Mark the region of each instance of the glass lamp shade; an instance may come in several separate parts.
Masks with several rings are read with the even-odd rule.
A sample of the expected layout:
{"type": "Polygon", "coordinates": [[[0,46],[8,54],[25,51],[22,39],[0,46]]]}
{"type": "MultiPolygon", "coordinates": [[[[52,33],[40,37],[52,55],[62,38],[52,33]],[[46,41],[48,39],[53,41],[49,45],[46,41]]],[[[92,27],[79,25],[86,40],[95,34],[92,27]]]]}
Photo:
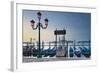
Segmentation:
{"type": "Polygon", "coordinates": [[[39,11],[37,14],[39,19],[41,19],[41,15],[42,15],[39,11]]]}
{"type": "Polygon", "coordinates": [[[36,21],[32,20],[30,22],[32,27],[33,25],[34,27],[35,22],[36,21]]]}
{"type": "Polygon", "coordinates": [[[44,20],[45,22],[46,27],[48,24],[48,19],[47,18],[44,20]]]}

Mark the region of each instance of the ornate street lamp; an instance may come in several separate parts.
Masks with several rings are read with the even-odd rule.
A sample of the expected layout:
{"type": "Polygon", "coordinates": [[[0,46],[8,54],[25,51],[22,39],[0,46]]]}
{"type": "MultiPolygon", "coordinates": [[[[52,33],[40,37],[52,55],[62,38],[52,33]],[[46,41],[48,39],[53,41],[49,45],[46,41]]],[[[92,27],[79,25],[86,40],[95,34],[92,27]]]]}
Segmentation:
{"type": "Polygon", "coordinates": [[[42,16],[41,12],[38,12],[37,15],[39,21],[36,26],[35,28],[34,24],[35,26],[35,21],[33,20],[30,21],[32,29],[35,30],[38,28],[39,34],[38,40],[39,42],[38,55],[37,57],[39,58],[43,57],[41,55],[41,46],[40,33],[41,28],[44,29],[46,29],[48,25],[48,19],[46,19],[48,18],[44,19],[45,23],[45,25],[44,27],[40,21],[41,19],[41,14],[42,16]]]}

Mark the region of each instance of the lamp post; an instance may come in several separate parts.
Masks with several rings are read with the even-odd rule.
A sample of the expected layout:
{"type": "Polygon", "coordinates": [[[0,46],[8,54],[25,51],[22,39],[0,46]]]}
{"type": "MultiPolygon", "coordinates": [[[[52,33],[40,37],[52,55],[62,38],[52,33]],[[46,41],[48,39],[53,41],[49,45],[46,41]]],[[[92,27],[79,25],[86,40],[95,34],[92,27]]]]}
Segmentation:
{"type": "Polygon", "coordinates": [[[35,23],[35,21],[33,20],[30,21],[32,29],[35,30],[38,28],[38,32],[39,30],[38,34],[38,38],[39,44],[38,53],[37,57],[39,58],[43,57],[41,55],[41,45],[40,32],[41,28],[44,29],[46,29],[48,25],[48,19],[46,19],[48,18],[44,19],[45,25],[44,27],[40,21],[41,19],[41,14],[42,16],[41,12],[38,12],[37,15],[38,19],[38,23],[37,23],[36,27],[34,27],[35,23]]]}

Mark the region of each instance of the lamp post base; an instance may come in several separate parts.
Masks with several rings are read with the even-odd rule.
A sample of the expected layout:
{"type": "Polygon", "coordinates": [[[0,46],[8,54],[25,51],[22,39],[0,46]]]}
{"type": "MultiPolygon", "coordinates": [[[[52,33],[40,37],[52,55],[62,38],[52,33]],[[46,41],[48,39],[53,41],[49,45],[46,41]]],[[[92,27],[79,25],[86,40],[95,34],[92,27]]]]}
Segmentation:
{"type": "Polygon", "coordinates": [[[42,56],[41,55],[37,55],[37,58],[42,58],[42,56]]]}

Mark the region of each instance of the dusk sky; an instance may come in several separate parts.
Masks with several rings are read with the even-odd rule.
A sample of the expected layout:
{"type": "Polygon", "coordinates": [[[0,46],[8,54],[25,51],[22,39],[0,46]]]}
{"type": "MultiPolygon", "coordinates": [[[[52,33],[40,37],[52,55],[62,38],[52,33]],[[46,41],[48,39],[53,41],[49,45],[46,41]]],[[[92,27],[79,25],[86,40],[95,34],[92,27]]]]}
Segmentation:
{"type": "MultiPolygon", "coordinates": [[[[54,31],[55,29],[56,31],[56,27],[59,31],[60,30],[66,29],[66,40],[75,40],[77,41],[82,40],[86,41],[84,40],[90,40],[91,38],[91,14],[89,13],[69,12],[63,12],[47,11],[39,11],[42,13],[41,22],[44,26],[44,19],[47,18],[49,19],[47,20],[49,20],[47,29],[41,29],[41,42],[42,40],[45,41],[53,41],[55,40],[54,31]]],[[[30,20],[34,19],[36,23],[35,23],[36,25],[38,21],[37,14],[38,11],[30,10],[23,10],[23,41],[29,41],[31,37],[32,39],[33,37],[34,41],[38,41],[38,29],[34,30],[32,28],[30,22],[30,20]]]]}

